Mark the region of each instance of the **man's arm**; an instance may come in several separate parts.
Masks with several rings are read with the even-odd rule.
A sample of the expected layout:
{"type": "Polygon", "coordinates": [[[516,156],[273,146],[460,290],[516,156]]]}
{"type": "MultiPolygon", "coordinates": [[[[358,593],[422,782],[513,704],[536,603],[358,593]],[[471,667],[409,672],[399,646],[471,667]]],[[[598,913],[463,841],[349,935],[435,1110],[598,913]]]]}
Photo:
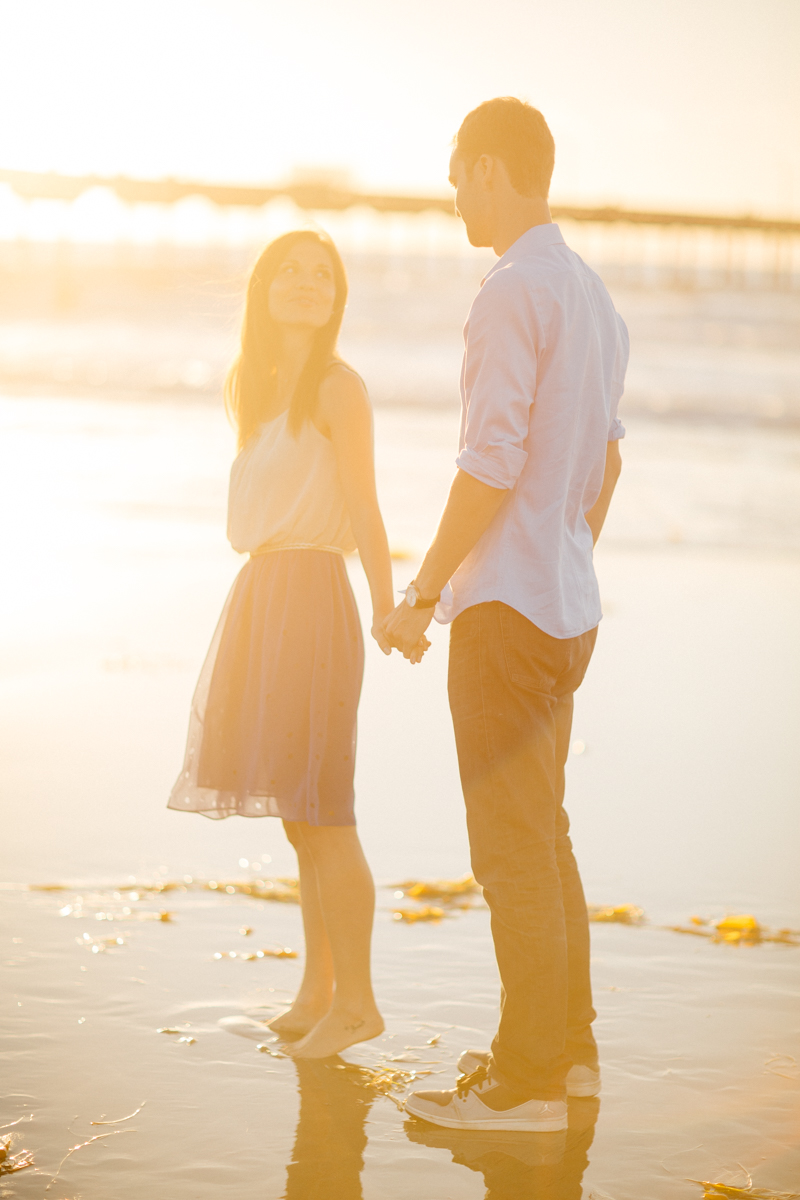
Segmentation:
{"type": "MultiPolygon", "coordinates": [[[[414,582],[424,600],[437,596],[487,529],[521,474],[527,458],[524,443],[529,431],[530,414],[537,381],[537,346],[543,341],[536,307],[523,281],[512,273],[500,272],[487,280],[473,303],[467,323],[463,381],[465,405],[463,439],[457,462],[458,470],[435,538],[414,582]]],[[[433,608],[413,609],[403,602],[383,625],[391,641],[413,662],[417,660],[413,647],[432,619],[433,608]]]]}
{"type": "Polygon", "coordinates": [[[607,444],[606,458],[604,476],[600,494],[595,504],[585,515],[593,536],[593,544],[596,545],[606,518],[615,487],[622,469],[620,449],[618,440],[613,440],[607,444]]]}
{"type": "MultiPolygon", "coordinates": [[[[415,584],[423,599],[438,595],[489,526],[509,493],[508,489],[489,486],[460,469],[456,474],[435,538],[415,579],[415,584]]],[[[402,601],[383,625],[390,640],[409,659],[433,616],[433,608],[411,608],[402,601]]]]}

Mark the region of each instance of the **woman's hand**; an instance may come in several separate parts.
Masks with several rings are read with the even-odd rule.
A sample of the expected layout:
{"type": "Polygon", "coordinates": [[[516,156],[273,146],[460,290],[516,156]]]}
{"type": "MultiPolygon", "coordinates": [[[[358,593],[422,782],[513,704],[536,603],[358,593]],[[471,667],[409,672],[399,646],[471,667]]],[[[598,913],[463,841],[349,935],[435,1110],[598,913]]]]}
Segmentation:
{"type": "Polygon", "coordinates": [[[386,618],[378,613],[373,613],[373,621],[371,629],[371,635],[378,644],[385,655],[390,656],[392,648],[382,624],[386,618]]]}
{"type": "Polygon", "coordinates": [[[383,631],[390,645],[401,651],[406,659],[412,662],[419,661],[418,653],[420,645],[424,642],[426,650],[430,644],[425,636],[425,632],[433,618],[433,607],[418,608],[409,606],[405,601],[401,601],[392,611],[384,622],[383,631]]]}
{"type": "MultiPolygon", "coordinates": [[[[374,612],[371,634],[381,649],[387,656],[391,654],[392,646],[388,639],[384,626],[387,617],[374,612]]],[[[425,653],[429,649],[431,644],[427,637],[422,635],[415,647],[406,656],[413,665],[420,662],[425,653]]]]}

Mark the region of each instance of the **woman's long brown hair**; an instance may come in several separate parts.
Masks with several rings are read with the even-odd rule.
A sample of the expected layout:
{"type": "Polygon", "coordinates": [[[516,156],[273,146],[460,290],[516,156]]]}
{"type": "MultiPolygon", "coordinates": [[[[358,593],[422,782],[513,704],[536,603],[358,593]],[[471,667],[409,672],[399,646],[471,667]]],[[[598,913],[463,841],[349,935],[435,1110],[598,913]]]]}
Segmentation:
{"type": "Polygon", "coordinates": [[[289,406],[288,427],[296,435],[305,421],[313,417],[318,401],[319,388],[326,370],[336,358],[336,345],[344,313],[348,289],[346,274],[341,258],[333,242],[327,234],[311,230],[299,230],[282,235],[271,242],[258,259],[249,281],[241,335],[241,348],[228,373],[224,389],[226,408],[238,431],[238,449],[242,447],[265,419],[275,394],[280,348],[278,329],[269,312],[268,293],[279,268],[299,240],[315,241],[328,252],[332,263],[335,287],[335,296],[332,314],[327,324],[316,332],[308,359],[301,374],[289,406]]]}

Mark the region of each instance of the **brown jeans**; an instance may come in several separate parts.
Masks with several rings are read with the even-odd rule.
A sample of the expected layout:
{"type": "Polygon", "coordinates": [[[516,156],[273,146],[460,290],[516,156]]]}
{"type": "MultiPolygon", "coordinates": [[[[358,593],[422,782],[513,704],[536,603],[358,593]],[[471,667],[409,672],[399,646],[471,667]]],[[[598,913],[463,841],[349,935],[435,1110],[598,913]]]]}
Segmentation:
{"type": "Polygon", "coordinates": [[[553,639],[508,605],[495,601],[471,607],[456,617],[451,632],[448,684],[469,833],[473,871],[490,908],[493,939],[502,985],[500,1025],[491,1049],[491,1073],[523,1098],[564,1099],[566,1073],[573,1063],[596,1065],[597,1051],[590,1025],[594,1019],[589,970],[589,926],[583,889],[568,833],[569,821],[563,806],[565,786],[564,770],[570,742],[574,694],[584,677],[596,640],[597,629],[569,639],[553,639]]]}

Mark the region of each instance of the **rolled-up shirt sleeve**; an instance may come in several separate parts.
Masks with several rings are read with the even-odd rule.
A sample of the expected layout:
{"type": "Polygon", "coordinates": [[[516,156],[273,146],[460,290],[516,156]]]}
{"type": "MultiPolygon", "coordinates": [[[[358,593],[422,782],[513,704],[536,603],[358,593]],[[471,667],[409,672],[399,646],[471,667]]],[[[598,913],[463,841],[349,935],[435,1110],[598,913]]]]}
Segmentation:
{"type": "Polygon", "coordinates": [[[608,441],[610,442],[623,439],[626,433],[625,427],[619,417],[615,416],[610,426],[608,434],[608,441]]]}
{"type": "Polygon", "coordinates": [[[513,489],[527,459],[523,444],[527,436],[537,380],[537,354],[543,347],[537,345],[541,328],[529,291],[519,285],[512,273],[501,271],[487,281],[473,304],[465,331],[465,351],[462,375],[464,410],[460,453],[456,461],[458,468],[491,487],[513,489]]]}

